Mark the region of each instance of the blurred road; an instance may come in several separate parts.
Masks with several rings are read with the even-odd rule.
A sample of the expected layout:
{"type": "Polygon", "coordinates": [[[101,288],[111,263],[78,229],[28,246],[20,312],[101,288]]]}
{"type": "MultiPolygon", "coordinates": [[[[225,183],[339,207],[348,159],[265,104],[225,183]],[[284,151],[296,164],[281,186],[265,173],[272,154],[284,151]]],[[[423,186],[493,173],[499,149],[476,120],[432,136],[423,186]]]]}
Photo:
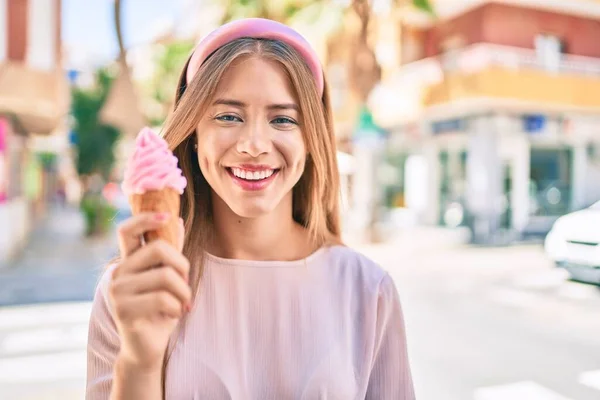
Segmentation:
{"type": "Polygon", "coordinates": [[[84,221],[78,209],[57,207],[50,210],[46,219],[33,231],[31,240],[21,256],[8,265],[0,265],[0,306],[61,301],[75,301],[90,300],[100,272],[107,262],[116,254],[117,246],[115,234],[100,238],[84,238],[84,221]]]}
{"type": "MultiPolygon", "coordinates": [[[[428,233],[420,237],[411,232],[389,244],[365,247],[359,249],[387,268],[397,283],[404,307],[414,379],[419,400],[591,400],[600,398],[600,290],[596,287],[566,281],[563,272],[551,266],[538,246],[520,246],[492,249],[442,245],[428,233]]],[[[90,306],[87,302],[0,308],[0,398],[4,400],[83,399],[85,374],[85,347],[90,306]]],[[[92,286],[85,288],[61,284],[63,298],[91,296],[92,286]]],[[[87,268],[94,281],[94,261],[90,259],[81,268],[87,268]]],[[[69,272],[71,267],[55,261],[69,272]]]]}
{"type": "Polygon", "coordinates": [[[0,400],[82,400],[85,396],[87,322],[88,324],[91,302],[83,303],[61,303],[0,308],[0,400]]]}
{"type": "Polygon", "coordinates": [[[50,210],[46,219],[34,231],[30,242],[21,256],[9,265],[2,265],[0,269],[0,307],[0,331],[0,400],[84,399],[86,360],[85,350],[90,307],[98,277],[106,264],[116,253],[117,245],[114,233],[102,238],[84,238],[84,221],[78,209],[57,207],[50,210]]]}
{"type": "Polygon", "coordinates": [[[600,396],[600,292],[598,287],[566,281],[563,271],[552,267],[539,246],[518,246],[510,248],[461,248],[401,253],[401,245],[383,248],[370,248],[363,251],[388,268],[397,283],[403,304],[409,338],[409,347],[418,400],[598,400],[600,396]]]}

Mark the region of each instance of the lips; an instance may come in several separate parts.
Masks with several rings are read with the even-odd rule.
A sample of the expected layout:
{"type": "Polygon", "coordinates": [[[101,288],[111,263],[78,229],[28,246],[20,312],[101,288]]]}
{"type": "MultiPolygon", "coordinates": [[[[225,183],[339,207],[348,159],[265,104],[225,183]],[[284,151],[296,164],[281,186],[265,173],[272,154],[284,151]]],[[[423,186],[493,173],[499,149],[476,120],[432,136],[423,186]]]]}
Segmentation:
{"type": "Polygon", "coordinates": [[[279,173],[279,169],[274,169],[269,167],[251,166],[250,169],[247,165],[242,167],[231,167],[226,169],[233,181],[244,190],[251,191],[263,190],[272,182],[279,173]]]}

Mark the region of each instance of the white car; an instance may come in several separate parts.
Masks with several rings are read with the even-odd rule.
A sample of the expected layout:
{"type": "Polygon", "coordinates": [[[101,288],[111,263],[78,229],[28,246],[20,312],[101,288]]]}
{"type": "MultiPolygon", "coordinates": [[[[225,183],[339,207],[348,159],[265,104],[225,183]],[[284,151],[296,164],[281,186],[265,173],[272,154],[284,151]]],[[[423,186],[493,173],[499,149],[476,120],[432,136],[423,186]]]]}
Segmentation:
{"type": "Polygon", "coordinates": [[[555,222],[551,230],[546,237],[544,246],[546,254],[560,267],[566,269],[574,280],[600,285],[600,201],[587,208],[562,216],[555,222]]]}

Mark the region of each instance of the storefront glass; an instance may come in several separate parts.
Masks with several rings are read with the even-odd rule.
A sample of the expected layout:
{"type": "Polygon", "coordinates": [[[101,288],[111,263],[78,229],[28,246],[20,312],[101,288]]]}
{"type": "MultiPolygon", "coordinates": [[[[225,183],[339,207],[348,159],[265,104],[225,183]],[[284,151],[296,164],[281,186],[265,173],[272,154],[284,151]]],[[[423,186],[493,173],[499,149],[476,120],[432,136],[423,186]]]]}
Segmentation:
{"type": "Polygon", "coordinates": [[[538,148],[532,147],[531,152],[530,181],[530,202],[531,200],[530,213],[533,216],[559,216],[567,213],[570,211],[572,199],[572,177],[573,151],[569,148],[538,148]]]}

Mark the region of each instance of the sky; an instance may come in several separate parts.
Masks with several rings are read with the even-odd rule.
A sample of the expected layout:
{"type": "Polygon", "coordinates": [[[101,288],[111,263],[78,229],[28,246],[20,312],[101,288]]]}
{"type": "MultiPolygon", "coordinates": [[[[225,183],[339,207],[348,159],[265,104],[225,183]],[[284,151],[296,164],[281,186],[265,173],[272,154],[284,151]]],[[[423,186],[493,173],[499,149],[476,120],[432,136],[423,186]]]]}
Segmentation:
{"type": "MultiPolygon", "coordinates": [[[[64,46],[67,51],[66,63],[69,68],[76,68],[103,64],[117,57],[118,49],[113,20],[114,0],[62,0],[62,22],[64,46]]],[[[127,47],[149,42],[171,25],[190,3],[202,0],[121,0],[123,5],[121,14],[124,40],[127,47]]]]}

